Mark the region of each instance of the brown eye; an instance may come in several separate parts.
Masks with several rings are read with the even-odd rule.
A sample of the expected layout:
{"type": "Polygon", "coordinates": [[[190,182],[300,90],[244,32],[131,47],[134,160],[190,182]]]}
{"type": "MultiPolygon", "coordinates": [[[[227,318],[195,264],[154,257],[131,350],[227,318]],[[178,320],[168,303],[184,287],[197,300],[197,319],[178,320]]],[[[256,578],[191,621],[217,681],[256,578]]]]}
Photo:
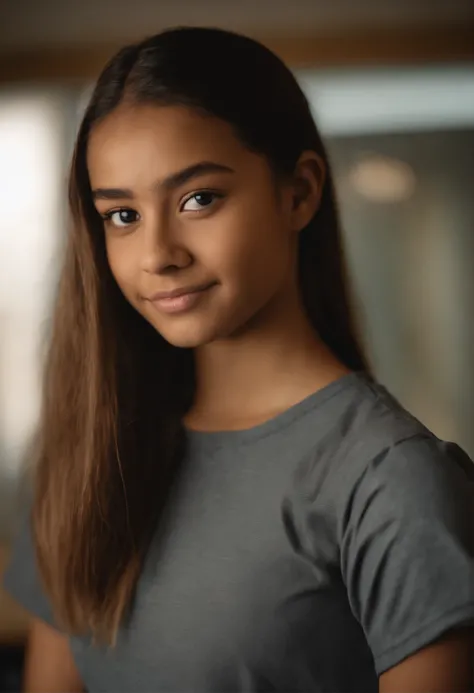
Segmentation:
{"type": "Polygon", "coordinates": [[[180,211],[193,211],[191,212],[200,211],[208,207],[219,197],[216,193],[209,191],[203,191],[194,194],[185,201],[180,211]]]}
{"type": "Polygon", "coordinates": [[[137,222],[139,218],[138,213],[134,210],[127,208],[123,208],[118,210],[113,210],[103,215],[102,216],[103,220],[111,222],[115,226],[119,228],[123,228],[127,226],[137,222]]]}

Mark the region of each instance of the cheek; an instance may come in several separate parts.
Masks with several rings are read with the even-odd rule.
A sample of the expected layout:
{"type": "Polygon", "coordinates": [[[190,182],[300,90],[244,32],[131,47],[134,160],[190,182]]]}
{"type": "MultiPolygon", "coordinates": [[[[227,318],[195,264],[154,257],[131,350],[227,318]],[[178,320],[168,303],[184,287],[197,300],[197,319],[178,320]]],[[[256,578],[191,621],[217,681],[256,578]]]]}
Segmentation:
{"type": "Polygon", "coordinates": [[[240,226],[240,233],[236,234],[227,245],[226,252],[226,263],[229,279],[239,284],[239,290],[245,293],[250,290],[269,291],[285,277],[292,261],[290,235],[280,219],[271,214],[257,219],[253,218],[240,226]]]}
{"type": "Polygon", "coordinates": [[[264,190],[260,195],[252,195],[240,200],[234,205],[228,207],[224,215],[218,215],[215,225],[203,238],[209,241],[207,248],[201,247],[205,255],[214,266],[229,275],[253,272],[272,271],[272,267],[280,266],[288,254],[290,234],[287,229],[281,214],[275,208],[275,200],[264,190]]]}
{"type": "Polygon", "coordinates": [[[134,265],[133,254],[111,242],[106,243],[107,257],[110,269],[120,289],[128,301],[134,305],[137,303],[136,298],[137,289],[134,265]]]}

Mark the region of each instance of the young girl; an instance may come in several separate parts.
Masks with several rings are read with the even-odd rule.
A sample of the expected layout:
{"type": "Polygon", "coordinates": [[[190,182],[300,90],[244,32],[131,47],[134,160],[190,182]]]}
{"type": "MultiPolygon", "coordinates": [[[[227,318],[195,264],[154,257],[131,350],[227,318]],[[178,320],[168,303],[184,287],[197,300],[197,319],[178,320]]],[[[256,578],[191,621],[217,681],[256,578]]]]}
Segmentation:
{"type": "Polygon", "coordinates": [[[304,96],[289,70],[268,50],[247,38],[214,29],[177,29],[120,50],[101,74],[79,131],[71,172],[70,198],[73,220],[59,292],[46,380],[31,513],[18,538],[5,580],[6,588],[35,615],[27,658],[25,689],[31,692],[179,693],[268,691],[398,693],[470,690],[470,628],[474,622],[474,494],[471,462],[457,446],[439,440],[401,407],[369,373],[351,321],[339,227],[328,160],[304,96]]]}

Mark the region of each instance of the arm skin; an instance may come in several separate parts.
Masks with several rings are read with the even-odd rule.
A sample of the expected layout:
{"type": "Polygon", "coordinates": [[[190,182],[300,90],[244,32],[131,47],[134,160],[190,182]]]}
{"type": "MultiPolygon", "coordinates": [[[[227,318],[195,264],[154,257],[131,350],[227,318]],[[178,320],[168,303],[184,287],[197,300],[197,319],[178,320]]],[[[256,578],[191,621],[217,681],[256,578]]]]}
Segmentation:
{"type": "Polygon", "coordinates": [[[74,662],[67,637],[63,635],[56,630],[39,619],[33,619],[29,635],[25,660],[23,687],[23,693],[84,693],[84,687],[74,662]]]}
{"type": "Polygon", "coordinates": [[[474,689],[474,629],[463,628],[455,630],[445,635],[437,641],[416,653],[381,675],[379,679],[379,693],[472,693],[474,689]]]}

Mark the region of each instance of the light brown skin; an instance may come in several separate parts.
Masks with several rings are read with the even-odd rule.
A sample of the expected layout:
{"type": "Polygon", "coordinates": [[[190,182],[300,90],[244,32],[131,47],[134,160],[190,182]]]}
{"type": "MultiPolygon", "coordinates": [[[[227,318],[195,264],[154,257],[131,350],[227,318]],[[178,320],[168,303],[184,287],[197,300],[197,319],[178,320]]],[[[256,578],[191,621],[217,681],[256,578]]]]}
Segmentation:
{"type": "Polygon", "coordinates": [[[80,676],[73,659],[68,639],[50,626],[38,619],[34,619],[30,628],[23,680],[23,692],[28,693],[83,693],[84,689],[80,676]]]}
{"type": "MultiPolygon", "coordinates": [[[[261,423],[348,372],[315,335],[305,315],[298,292],[296,265],[298,235],[318,209],[324,177],[324,165],[313,152],[302,153],[292,180],[276,181],[265,159],[246,150],[226,123],[180,107],[135,106],[119,108],[92,131],[88,153],[88,165],[92,191],[97,191],[95,205],[101,215],[128,210],[105,221],[107,253],[112,273],[128,301],[174,346],[195,348],[197,387],[195,402],[185,421],[189,427],[202,430],[241,429],[261,423]],[[176,314],[161,313],[148,299],[157,292],[213,284],[190,311],[176,314]],[[213,162],[232,171],[205,171],[176,180],[175,175],[203,162],[213,162]]],[[[380,677],[380,693],[468,692],[471,681],[470,653],[467,631],[459,631],[420,651],[380,677]]],[[[66,690],[79,691],[77,674],[67,668],[58,684],[51,680],[25,688],[32,693],[66,690]]],[[[29,664],[48,656],[37,634],[29,664]]],[[[39,667],[29,680],[38,682],[39,667]]]]}

